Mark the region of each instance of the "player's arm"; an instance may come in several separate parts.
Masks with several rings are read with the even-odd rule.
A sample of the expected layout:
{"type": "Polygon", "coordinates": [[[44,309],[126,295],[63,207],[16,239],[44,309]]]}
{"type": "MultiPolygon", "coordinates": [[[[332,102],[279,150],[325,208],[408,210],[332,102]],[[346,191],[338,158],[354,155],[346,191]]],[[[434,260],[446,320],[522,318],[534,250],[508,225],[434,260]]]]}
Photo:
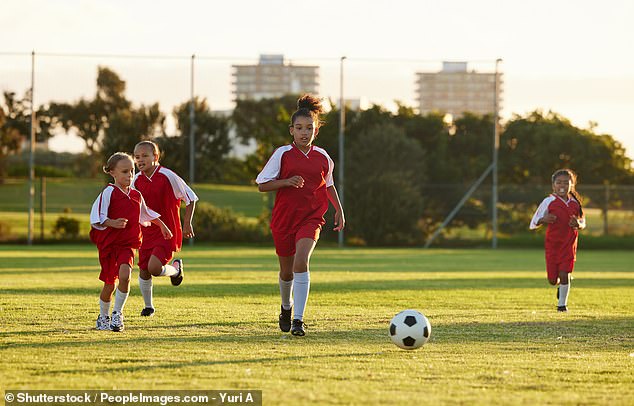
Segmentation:
{"type": "Polygon", "coordinates": [[[183,236],[186,238],[192,238],[195,236],[192,223],[196,203],[195,199],[185,206],[185,212],[183,220],[183,236]]]}
{"type": "Polygon", "coordinates": [[[334,231],[340,231],[344,229],[345,225],[345,217],[343,209],[336,189],[334,185],[327,188],[328,196],[329,200],[335,209],[335,213],[334,222],[335,226],[334,231]]]}
{"type": "Polygon", "coordinates": [[[558,219],[555,215],[548,212],[548,206],[552,201],[552,197],[548,197],[544,199],[537,209],[532,218],[530,224],[530,228],[531,230],[539,228],[541,225],[546,224],[553,223],[558,219]]]}
{"type": "Polygon", "coordinates": [[[269,181],[264,183],[258,184],[258,190],[261,192],[268,192],[280,189],[286,187],[302,188],[304,185],[304,180],[301,176],[297,175],[290,178],[284,179],[277,179],[269,181]]]}
{"type": "Polygon", "coordinates": [[[173,235],[171,231],[161,219],[157,217],[157,218],[150,220],[151,223],[158,226],[161,230],[163,237],[167,240],[172,239],[173,235]]]}

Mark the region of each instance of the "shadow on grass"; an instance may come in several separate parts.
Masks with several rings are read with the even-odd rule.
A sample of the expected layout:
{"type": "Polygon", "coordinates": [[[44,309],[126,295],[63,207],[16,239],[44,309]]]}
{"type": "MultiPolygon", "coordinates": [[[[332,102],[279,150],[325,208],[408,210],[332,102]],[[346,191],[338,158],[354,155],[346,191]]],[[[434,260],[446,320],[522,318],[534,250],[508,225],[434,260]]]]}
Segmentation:
{"type": "MultiPolygon", "coordinates": [[[[65,340],[60,331],[48,331],[57,334],[58,341],[5,343],[3,349],[26,348],[46,349],[59,348],[108,348],[111,352],[120,346],[124,348],[134,348],[147,345],[148,336],[129,337],[139,331],[156,330],[158,336],[172,332],[186,332],[190,335],[164,336],[157,341],[163,346],[192,350],[196,348],[212,348],[213,344],[225,344],[254,347],[261,344],[280,345],[324,345],[349,348],[353,342],[359,345],[389,343],[387,322],[385,328],[365,328],[346,330],[320,330],[317,323],[308,328],[306,337],[298,338],[277,330],[277,325],[273,323],[248,323],[250,333],[242,329],[247,324],[236,322],[218,322],[153,326],[131,325],[122,333],[102,332],[75,329],[69,332],[74,334],[88,333],[83,340],[65,340]],[[231,334],[231,332],[214,330],[214,326],[244,331],[244,334],[231,334]],[[196,327],[195,335],[190,329],[196,327]]],[[[451,323],[434,325],[432,320],[432,329],[431,344],[447,345],[477,343],[513,343],[509,350],[517,351],[517,343],[525,343],[528,350],[530,345],[584,343],[592,344],[594,351],[610,350],[608,344],[615,344],[629,350],[633,338],[631,326],[634,325],[634,317],[613,317],[604,319],[570,319],[539,321],[489,323],[451,323]]],[[[34,335],[36,332],[21,331],[12,334],[34,335]]],[[[242,361],[222,361],[223,363],[246,362],[242,361]]],[[[561,314],[562,319],[571,315],[561,314]]],[[[279,359],[272,357],[271,361],[279,359]]]]}
{"type": "MultiPolygon", "coordinates": [[[[317,293],[351,293],[355,292],[415,290],[489,290],[539,288],[549,286],[545,278],[538,277],[470,278],[448,278],[444,277],[440,279],[421,278],[413,279],[390,279],[332,282],[312,282],[311,291],[317,293]]],[[[155,294],[165,297],[209,297],[214,298],[256,296],[268,296],[276,294],[278,290],[277,283],[210,283],[190,285],[184,284],[175,289],[170,286],[155,285],[155,294]]],[[[99,293],[99,287],[89,288],[0,288],[0,295],[94,295],[99,293]]],[[[634,279],[580,278],[573,282],[575,288],[625,288],[634,287],[634,279]]]]}

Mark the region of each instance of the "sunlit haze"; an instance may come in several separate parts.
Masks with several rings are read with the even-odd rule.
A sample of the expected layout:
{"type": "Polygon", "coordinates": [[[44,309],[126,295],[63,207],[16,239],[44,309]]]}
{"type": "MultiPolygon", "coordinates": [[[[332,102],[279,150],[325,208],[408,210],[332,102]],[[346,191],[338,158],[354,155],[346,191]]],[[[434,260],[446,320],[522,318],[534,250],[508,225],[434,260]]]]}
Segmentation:
{"type": "MultiPolygon", "coordinates": [[[[44,54],[36,59],[36,104],[94,97],[97,65],[112,67],[127,83],[126,96],[137,104],[159,102],[166,114],[190,97],[190,56],[196,53],[195,94],[207,98],[213,110],[232,109],[231,64],[257,63],[259,54],[283,54],[290,63],[320,65],[320,95],[334,99],[339,98],[339,58],[346,55],[344,89],[347,98],[357,98],[391,107],[395,99],[415,107],[415,72],[439,70],[440,61],[468,61],[470,69],[493,71],[495,58],[503,59],[500,66],[504,79],[502,119],[539,109],[556,111],[583,129],[596,122],[596,132],[611,134],[626,147],[629,157],[634,157],[634,40],[634,2],[628,1],[455,1],[359,1],[325,0],[313,2],[232,0],[228,1],[59,1],[5,0],[0,7],[0,91],[12,90],[22,96],[30,84],[30,51],[44,54]],[[169,57],[173,58],[115,58],[103,56],[116,54],[169,57]],[[75,57],[49,54],[80,55],[75,57]]],[[[54,150],[82,150],[83,144],[63,135],[50,142],[54,150]]]]}

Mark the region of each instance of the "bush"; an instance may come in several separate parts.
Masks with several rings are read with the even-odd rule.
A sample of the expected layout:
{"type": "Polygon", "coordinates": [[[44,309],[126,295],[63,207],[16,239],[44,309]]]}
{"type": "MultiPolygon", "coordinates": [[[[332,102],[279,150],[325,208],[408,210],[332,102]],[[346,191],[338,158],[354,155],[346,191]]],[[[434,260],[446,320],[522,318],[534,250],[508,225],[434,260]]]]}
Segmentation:
{"type": "Polygon", "coordinates": [[[0,241],[5,241],[9,239],[11,235],[11,224],[8,223],[3,221],[0,221],[0,241]]]}
{"type": "Polygon", "coordinates": [[[66,239],[76,239],[79,235],[80,224],[79,220],[71,217],[65,216],[60,216],[55,223],[53,229],[53,234],[59,238],[66,239]]]}
{"type": "Polygon", "coordinates": [[[203,241],[226,242],[259,242],[268,240],[268,233],[266,223],[262,218],[256,221],[249,221],[248,219],[238,217],[232,210],[219,208],[209,203],[201,202],[196,205],[196,210],[193,221],[193,226],[197,240],[203,241]]]}

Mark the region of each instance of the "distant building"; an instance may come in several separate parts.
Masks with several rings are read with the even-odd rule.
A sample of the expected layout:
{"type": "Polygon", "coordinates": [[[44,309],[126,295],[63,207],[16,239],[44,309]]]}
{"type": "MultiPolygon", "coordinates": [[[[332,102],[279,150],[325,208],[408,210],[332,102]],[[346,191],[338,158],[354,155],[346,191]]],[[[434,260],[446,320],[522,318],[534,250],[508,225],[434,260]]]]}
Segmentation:
{"type": "Polygon", "coordinates": [[[259,63],[255,65],[232,65],[233,87],[234,100],[252,99],[257,100],[278,97],[289,94],[311,93],[317,95],[318,87],[318,66],[308,66],[294,65],[285,63],[283,55],[260,55],[259,63]]]}
{"type": "MultiPolygon", "coordinates": [[[[448,113],[455,117],[461,116],[465,112],[471,112],[479,114],[493,114],[495,109],[495,73],[480,73],[467,70],[467,62],[443,62],[443,71],[432,73],[417,73],[417,89],[420,114],[426,114],[433,111],[448,113]]],[[[498,101],[501,105],[502,84],[501,73],[499,77],[497,93],[498,101]]],[[[500,104],[497,109],[502,109],[500,104]]]]}

